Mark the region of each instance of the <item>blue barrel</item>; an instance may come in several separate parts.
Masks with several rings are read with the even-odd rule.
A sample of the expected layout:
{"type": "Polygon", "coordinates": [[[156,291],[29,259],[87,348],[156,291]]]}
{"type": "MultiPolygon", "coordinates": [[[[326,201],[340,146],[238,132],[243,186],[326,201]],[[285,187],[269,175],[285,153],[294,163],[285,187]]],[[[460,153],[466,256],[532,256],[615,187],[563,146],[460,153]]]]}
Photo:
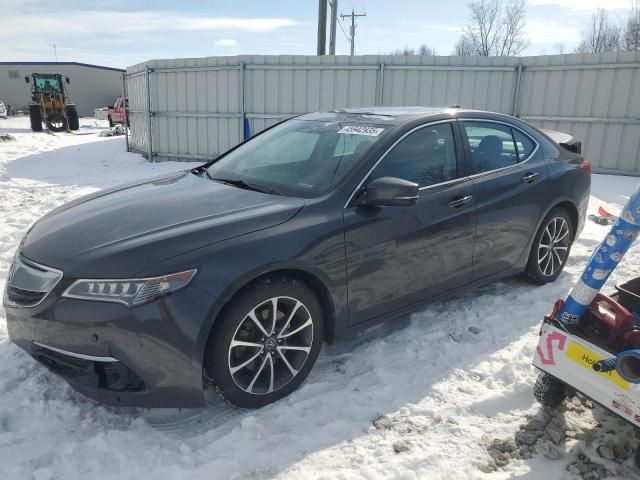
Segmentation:
{"type": "Polygon", "coordinates": [[[556,317],[561,326],[569,331],[573,330],[588,307],[625,254],[637,237],[640,231],[640,189],[629,198],[618,220],[612,225],[611,229],[604,239],[594,251],[581,277],[570,293],[556,317]]]}

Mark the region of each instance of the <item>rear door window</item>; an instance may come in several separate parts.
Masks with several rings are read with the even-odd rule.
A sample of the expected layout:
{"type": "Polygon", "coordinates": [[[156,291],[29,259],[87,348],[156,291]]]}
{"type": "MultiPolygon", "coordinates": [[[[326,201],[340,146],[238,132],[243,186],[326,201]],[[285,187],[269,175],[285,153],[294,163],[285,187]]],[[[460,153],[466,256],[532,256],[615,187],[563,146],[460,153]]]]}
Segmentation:
{"type": "Polygon", "coordinates": [[[529,157],[533,152],[535,148],[535,144],[532,140],[517,129],[512,129],[514,137],[516,144],[518,156],[519,161],[522,161],[529,157]]]}
{"type": "Polygon", "coordinates": [[[518,159],[514,141],[510,127],[501,124],[486,122],[474,122],[464,122],[464,127],[468,140],[471,152],[472,168],[472,174],[481,173],[517,164],[518,159]]]}

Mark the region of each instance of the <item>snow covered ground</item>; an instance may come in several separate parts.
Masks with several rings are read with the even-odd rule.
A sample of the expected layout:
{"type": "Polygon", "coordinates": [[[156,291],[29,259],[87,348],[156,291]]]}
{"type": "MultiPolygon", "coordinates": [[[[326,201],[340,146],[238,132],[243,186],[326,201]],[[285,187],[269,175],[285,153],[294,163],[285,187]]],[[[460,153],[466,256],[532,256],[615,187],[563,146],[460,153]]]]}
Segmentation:
{"type": "MultiPolygon", "coordinates": [[[[589,222],[574,247],[566,270],[555,284],[536,288],[511,279],[435,304],[406,321],[379,326],[324,348],[318,363],[303,387],[286,399],[258,411],[238,411],[214,401],[207,410],[171,411],[118,410],[96,405],[75,392],[8,341],[4,311],[0,306],[0,479],[216,479],[221,478],[461,479],[506,479],[639,478],[640,472],[633,466],[632,453],[640,439],[631,428],[599,408],[575,399],[557,412],[545,411],[534,402],[532,392],[537,372],[530,366],[540,322],[556,298],[565,296],[607,228],[589,222]]],[[[138,155],[125,152],[124,139],[98,137],[102,122],[82,118],[79,134],[33,134],[28,128],[28,118],[0,119],[0,133],[10,133],[17,141],[0,142],[0,291],[17,244],[29,225],[52,208],[77,196],[118,183],[188,167],[185,163],[150,164],[138,155]]],[[[594,175],[591,210],[602,204],[617,209],[636,188],[639,179],[594,175]]],[[[632,248],[608,284],[639,275],[640,245],[632,248]]]]}

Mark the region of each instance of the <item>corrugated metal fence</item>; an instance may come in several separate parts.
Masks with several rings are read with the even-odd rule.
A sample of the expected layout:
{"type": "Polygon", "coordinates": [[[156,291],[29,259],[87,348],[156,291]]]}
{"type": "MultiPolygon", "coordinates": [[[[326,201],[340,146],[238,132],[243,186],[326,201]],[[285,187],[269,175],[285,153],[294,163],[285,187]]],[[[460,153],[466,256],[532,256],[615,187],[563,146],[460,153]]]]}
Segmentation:
{"type": "Polygon", "coordinates": [[[155,160],[178,159],[209,159],[237,144],[243,137],[245,119],[253,134],[288,116],[320,110],[376,105],[395,106],[413,105],[448,106],[456,104],[466,108],[484,109],[518,116],[539,127],[569,132],[583,141],[586,154],[597,171],[640,175],[640,52],[603,53],[510,58],[495,57],[307,56],[250,56],[155,60],[129,67],[126,74],[126,89],[130,101],[131,149],[146,154],[155,160]]]}

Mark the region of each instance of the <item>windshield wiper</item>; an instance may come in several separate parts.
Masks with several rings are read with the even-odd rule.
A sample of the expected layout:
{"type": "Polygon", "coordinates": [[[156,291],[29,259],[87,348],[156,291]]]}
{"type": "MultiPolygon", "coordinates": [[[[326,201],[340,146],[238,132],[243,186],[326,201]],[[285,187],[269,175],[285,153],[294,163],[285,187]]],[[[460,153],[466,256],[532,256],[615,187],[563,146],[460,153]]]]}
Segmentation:
{"type": "Polygon", "coordinates": [[[241,179],[234,179],[213,177],[205,170],[206,173],[209,178],[215,181],[235,186],[237,187],[269,194],[282,195],[281,193],[271,187],[250,182],[245,181],[241,179]]]}

